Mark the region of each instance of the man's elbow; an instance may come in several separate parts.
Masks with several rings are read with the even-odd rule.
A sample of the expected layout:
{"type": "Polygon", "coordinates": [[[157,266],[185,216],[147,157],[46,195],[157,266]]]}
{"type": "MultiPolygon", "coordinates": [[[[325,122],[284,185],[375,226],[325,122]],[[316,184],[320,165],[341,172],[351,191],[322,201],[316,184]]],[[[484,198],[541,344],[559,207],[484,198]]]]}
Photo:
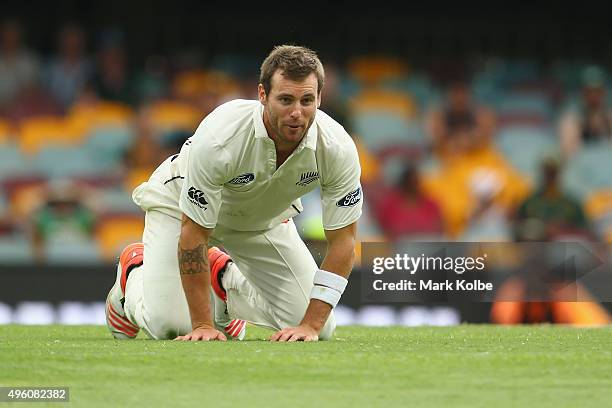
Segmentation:
{"type": "Polygon", "coordinates": [[[353,265],[356,257],[355,240],[352,236],[341,241],[336,247],[338,252],[342,254],[341,258],[344,259],[347,264],[353,265]]]}
{"type": "Polygon", "coordinates": [[[353,238],[350,243],[348,247],[347,252],[350,264],[354,264],[356,256],[355,244],[355,240],[353,238]]]}

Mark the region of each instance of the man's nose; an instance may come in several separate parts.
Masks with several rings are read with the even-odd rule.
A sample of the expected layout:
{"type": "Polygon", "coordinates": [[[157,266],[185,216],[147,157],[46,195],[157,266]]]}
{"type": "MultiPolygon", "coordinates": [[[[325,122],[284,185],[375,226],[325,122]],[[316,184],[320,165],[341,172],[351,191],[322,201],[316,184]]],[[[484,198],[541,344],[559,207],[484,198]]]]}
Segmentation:
{"type": "Polygon", "coordinates": [[[292,109],[290,113],[291,118],[295,119],[298,118],[302,115],[301,106],[298,104],[292,108],[292,109]]]}

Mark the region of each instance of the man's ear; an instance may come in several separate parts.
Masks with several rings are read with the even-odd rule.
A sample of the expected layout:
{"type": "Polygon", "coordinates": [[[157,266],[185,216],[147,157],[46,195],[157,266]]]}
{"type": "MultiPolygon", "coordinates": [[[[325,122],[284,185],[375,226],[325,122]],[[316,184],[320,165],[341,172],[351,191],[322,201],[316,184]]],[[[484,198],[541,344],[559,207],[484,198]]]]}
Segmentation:
{"type": "Polygon", "coordinates": [[[318,99],[317,105],[317,109],[321,107],[320,106],[322,101],[321,95],[322,96],[320,92],[318,95],[317,101],[318,99]]]}
{"type": "Polygon", "coordinates": [[[260,102],[264,105],[266,105],[267,101],[267,97],[264,86],[260,83],[258,86],[258,97],[260,102]]]}

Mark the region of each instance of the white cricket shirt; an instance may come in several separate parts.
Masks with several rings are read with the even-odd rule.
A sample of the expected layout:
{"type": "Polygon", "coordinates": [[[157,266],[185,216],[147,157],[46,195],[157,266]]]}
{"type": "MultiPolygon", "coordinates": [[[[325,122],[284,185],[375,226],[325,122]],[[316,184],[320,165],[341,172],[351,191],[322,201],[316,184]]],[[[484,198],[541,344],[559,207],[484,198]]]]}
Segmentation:
{"type": "Polygon", "coordinates": [[[150,180],[137,188],[134,193],[134,201],[146,209],[154,207],[177,218],[183,213],[205,228],[213,228],[218,224],[237,231],[257,231],[271,228],[303,211],[299,197],[321,186],[323,227],[328,230],[339,229],[356,221],[361,216],[362,198],[359,161],[355,144],[344,128],[323,112],[317,111],[313,124],[297,148],[280,167],[276,169],[276,152],[274,142],[268,136],[263,121],[263,106],[259,101],[235,100],[219,106],[203,120],[192,137],[187,140],[178,155],[168,159],[155,171],[150,180]]]}

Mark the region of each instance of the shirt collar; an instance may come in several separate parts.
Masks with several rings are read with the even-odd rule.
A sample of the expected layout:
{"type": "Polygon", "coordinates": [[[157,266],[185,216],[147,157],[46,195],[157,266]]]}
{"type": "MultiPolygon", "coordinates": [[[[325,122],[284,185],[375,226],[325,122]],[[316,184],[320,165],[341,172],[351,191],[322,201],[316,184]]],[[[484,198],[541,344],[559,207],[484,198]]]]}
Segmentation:
{"type": "MultiPolygon", "coordinates": [[[[254,110],[253,114],[254,128],[255,132],[254,134],[255,138],[268,138],[268,134],[263,121],[263,106],[260,102],[254,110]]],[[[318,129],[317,122],[315,116],[315,120],[310,127],[306,135],[296,149],[298,151],[306,147],[316,152],[317,139],[318,133],[318,129]]]]}
{"type": "Polygon", "coordinates": [[[263,106],[260,102],[255,108],[253,112],[253,118],[255,134],[255,138],[268,138],[267,131],[264,124],[263,119],[263,106]]]}

